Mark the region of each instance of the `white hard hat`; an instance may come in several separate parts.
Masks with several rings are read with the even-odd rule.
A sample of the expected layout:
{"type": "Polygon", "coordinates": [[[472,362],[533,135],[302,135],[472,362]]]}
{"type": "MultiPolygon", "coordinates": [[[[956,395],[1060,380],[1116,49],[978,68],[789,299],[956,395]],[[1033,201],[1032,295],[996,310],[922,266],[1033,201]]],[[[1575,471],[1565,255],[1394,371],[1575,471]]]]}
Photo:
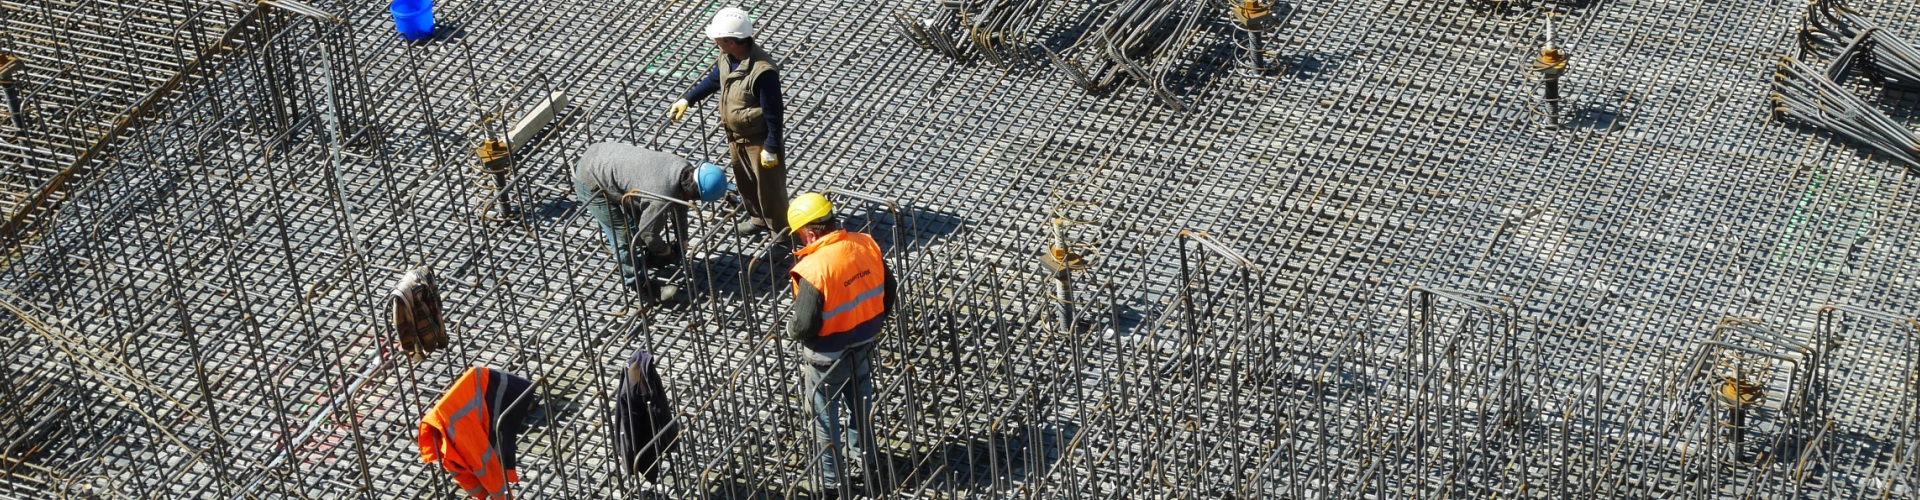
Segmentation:
{"type": "Polygon", "coordinates": [[[719,10],[704,31],[709,39],[731,38],[751,38],[754,32],[751,19],[746,11],[730,7],[719,10]]]}

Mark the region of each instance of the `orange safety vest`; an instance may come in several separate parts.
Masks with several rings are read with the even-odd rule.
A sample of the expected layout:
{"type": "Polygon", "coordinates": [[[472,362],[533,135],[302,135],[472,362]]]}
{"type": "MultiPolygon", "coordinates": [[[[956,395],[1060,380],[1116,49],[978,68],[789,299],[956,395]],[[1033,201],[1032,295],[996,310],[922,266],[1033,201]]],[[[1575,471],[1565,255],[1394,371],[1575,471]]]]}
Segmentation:
{"type": "MultiPolygon", "coordinates": [[[[841,230],[825,235],[794,254],[803,258],[790,271],[790,279],[804,279],[822,293],[823,299],[819,337],[823,337],[851,330],[862,323],[879,316],[884,312],[885,270],[881,252],[876,242],[869,235],[841,230]]],[[[797,284],[794,289],[797,297],[797,284]]]]}
{"type": "Polygon", "coordinates": [[[514,470],[503,470],[498,452],[491,439],[493,427],[486,401],[490,377],[488,368],[473,367],[450,386],[437,403],[421,418],[418,441],[424,463],[441,462],[443,468],[454,474],[456,481],[470,497],[500,499],[507,497],[506,483],[520,480],[514,470]]]}

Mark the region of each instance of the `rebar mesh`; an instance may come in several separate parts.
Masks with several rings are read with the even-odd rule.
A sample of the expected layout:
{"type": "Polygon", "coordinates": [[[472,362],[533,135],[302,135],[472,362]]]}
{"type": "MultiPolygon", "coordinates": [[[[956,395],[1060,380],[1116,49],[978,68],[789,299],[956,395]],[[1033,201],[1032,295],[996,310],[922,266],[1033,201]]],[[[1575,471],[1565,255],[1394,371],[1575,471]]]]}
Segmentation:
{"type": "MultiPolygon", "coordinates": [[[[1774,64],[1794,50],[1803,4],[1619,0],[1611,2],[1338,2],[1270,4],[1279,21],[1263,31],[1235,25],[1224,2],[996,2],[1032,17],[999,17],[970,33],[993,64],[942,56],[900,35],[900,23],[981,6],[745,1],[783,70],[794,193],[826,189],[852,227],[875,235],[904,286],[901,307],[876,349],[874,447],[864,489],[880,497],[1026,498],[1911,497],[1920,485],[1916,445],[1916,186],[1905,166],[1822,133],[1769,119],[1774,64]],[[1119,55],[1068,51],[1120,5],[1173,6],[1171,50],[1119,55]],[[1546,112],[1528,68],[1550,19],[1571,60],[1558,106],[1546,112]],[[1047,52],[1140,65],[1091,94],[1062,74],[1047,52]],[[1252,39],[1275,70],[1248,72],[1252,39]]],[[[664,108],[711,65],[714,50],[698,29],[722,3],[452,1],[439,6],[432,39],[403,43],[380,3],[344,2],[32,1],[4,4],[0,53],[23,56],[23,110],[0,128],[8,197],[46,187],[64,168],[80,166],[54,203],[35,203],[33,230],[9,232],[4,292],[0,495],[27,497],[452,497],[459,489],[414,446],[419,417],[467,366],[488,365],[530,378],[545,402],[520,442],[521,497],[783,498],[817,496],[821,447],[808,437],[792,343],[782,339],[792,257],[765,237],[734,237],[737,203],[702,206],[691,218],[685,259],[671,269],[690,301],[653,309],[623,290],[599,228],[573,204],[567,172],[585,145],[611,138],[719,163],[725,154],[709,108],[668,123],[664,108]],[[657,483],[619,474],[611,443],[615,372],[636,348],[656,354],[684,430],[657,483]],[[416,363],[397,352],[384,299],[394,279],[419,266],[440,276],[453,346],[416,363]],[[472,155],[557,90],[569,98],[551,126],[514,151],[503,186],[472,155]]],[[[1917,13],[1912,4],[1858,1],[1856,16],[1896,32],[1917,13]]],[[[1876,98],[1887,119],[1911,124],[1911,95],[1889,88],[1876,98]]]]}

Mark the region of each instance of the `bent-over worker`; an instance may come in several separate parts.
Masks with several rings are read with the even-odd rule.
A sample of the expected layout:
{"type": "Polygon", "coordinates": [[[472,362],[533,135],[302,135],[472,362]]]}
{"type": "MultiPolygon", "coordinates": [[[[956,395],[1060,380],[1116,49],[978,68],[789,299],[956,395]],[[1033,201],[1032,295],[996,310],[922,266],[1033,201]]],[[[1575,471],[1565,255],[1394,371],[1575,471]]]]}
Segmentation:
{"type": "Polygon", "coordinates": [[[620,269],[624,285],[648,301],[665,302],[674,300],[678,287],[664,284],[653,286],[640,277],[637,260],[644,259],[649,267],[661,267],[671,261],[676,251],[662,236],[670,216],[684,228],[686,213],[685,206],[658,199],[654,195],[682,201],[717,201],[727,190],[725,175],[718,166],[703,162],[698,168],[680,156],[616,142],[602,142],[587,147],[573,172],[574,194],[603,228],[620,269]],[[637,234],[645,257],[636,256],[631,244],[637,234]]]}

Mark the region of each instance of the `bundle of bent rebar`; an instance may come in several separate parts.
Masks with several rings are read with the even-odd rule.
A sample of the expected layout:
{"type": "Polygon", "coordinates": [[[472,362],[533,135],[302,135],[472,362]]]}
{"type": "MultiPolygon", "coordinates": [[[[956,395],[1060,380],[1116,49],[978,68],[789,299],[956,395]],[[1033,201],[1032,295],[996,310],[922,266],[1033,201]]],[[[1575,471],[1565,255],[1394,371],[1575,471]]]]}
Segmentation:
{"type": "Polygon", "coordinates": [[[942,0],[937,3],[935,15],[923,20],[914,20],[897,13],[897,30],[921,47],[939,52],[955,59],[965,60],[972,53],[976,53],[996,64],[1006,65],[1018,60],[1025,52],[1024,37],[1036,23],[1042,11],[1052,0],[942,0]],[[948,34],[955,31],[964,31],[965,37],[958,37],[948,34]],[[971,42],[971,51],[961,42],[971,42]]]}
{"type": "Polygon", "coordinates": [[[1850,70],[1857,70],[1879,83],[1908,88],[1920,88],[1920,50],[1916,50],[1908,41],[1859,16],[1841,0],[1816,0],[1810,4],[1803,18],[1800,40],[1804,58],[1808,55],[1820,55],[1824,59],[1834,61],[1830,78],[1840,82],[1850,70]]]}
{"type": "Polygon", "coordinates": [[[1783,59],[1777,67],[1770,99],[1775,115],[1825,129],[1872,147],[1908,164],[1910,169],[1920,168],[1920,159],[1915,156],[1920,150],[1920,138],[1899,122],[1878,111],[1828,77],[1827,73],[1789,57],[1783,59]]]}
{"type": "Polygon", "coordinates": [[[1151,87],[1162,100],[1176,108],[1184,108],[1181,102],[1166,91],[1162,83],[1172,66],[1170,56],[1189,47],[1194,38],[1193,33],[1208,3],[1202,1],[1144,0],[1123,0],[1113,5],[1112,14],[1070,46],[1058,51],[1047,49],[1048,58],[1076,85],[1090,92],[1102,91],[1118,83],[1123,73],[1151,87]],[[1092,53],[1090,64],[1082,64],[1077,56],[1084,51],[1092,53]]]}
{"type": "MultiPolygon", "coordinates": [[[[1182,64],[1178,56],[1199,44],[1201,26],[1208,10],[1228,10],[1236,3],[1219,0],[1107,0],[1089,5],[1078,19],[1092,20],[1088,29],[1062,28],[1067,33],[1077,33],[1072,42],[1058,49],[1038,44],[1049,60],[1075,85],[1090,92],[1105,91],[1129,76],[1147,86],[1160,100],[1179,110],[1188,106],[1164,84],[1182,64]]],[[[977,55],[999,65],[1012,65],[1032,53],[1025,37],[1036,30],[1052,0],[942,0],[936,3],[933,14],[922,19],[895,13],[895,30],[918,46],[964,61],[977,55]]],[[[1243,52],[1263,51],[1249,41],[1243,52]]],[[[1261,9],[1271,9],[1270,3],[1253,3],[1261,9]]]]}

